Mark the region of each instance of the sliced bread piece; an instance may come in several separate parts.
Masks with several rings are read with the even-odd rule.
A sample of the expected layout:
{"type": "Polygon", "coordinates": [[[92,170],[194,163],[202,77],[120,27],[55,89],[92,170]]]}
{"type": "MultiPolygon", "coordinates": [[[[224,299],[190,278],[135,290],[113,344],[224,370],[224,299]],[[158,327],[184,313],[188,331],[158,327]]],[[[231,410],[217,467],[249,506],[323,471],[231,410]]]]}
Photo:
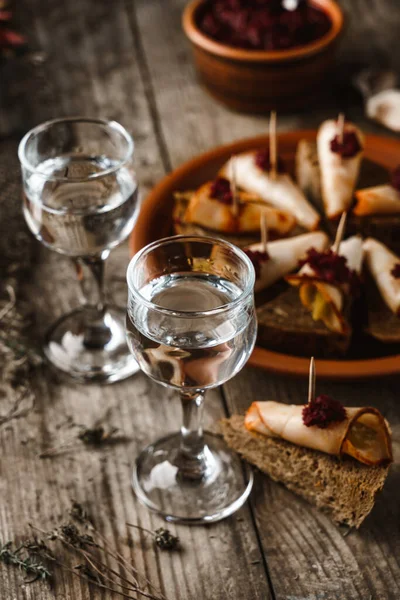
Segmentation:
{"type": "Polygon", "coordinates": [[[257,311],[258,323],[258,343],[271,350],[301,356],[313,356],[324,358],[344,355],[348,349],[351,341],[352,330],[350,325],[345,334],[331,332],[321,321],[314,321],[310,313],[300,302],[298,292],[295,288],[289,288],[269,302],[259,307],[257,311]]]}
{"type": "Polygon", "coordinates": [[[358,528],[373,508],[376,495],[383,488],[390,466],[370,466],[364,465],[349,457],[337,458],[321,452],[304,448],[282,440],[256,433],[249,433],[244,425],[244,417],[235,415],[220,422],[222,433],[227,445],[274,480],[282,483],[289,489],[329,514],[334,521],[358,528]]]}

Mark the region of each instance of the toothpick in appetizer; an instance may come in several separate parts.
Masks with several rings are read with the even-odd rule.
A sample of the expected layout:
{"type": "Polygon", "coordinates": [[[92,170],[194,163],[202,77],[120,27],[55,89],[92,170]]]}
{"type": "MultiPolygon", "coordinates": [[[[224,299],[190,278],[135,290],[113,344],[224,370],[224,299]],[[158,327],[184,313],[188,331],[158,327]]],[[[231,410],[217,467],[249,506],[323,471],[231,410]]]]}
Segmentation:
{"type": "Polygon", "coordinates": [[[344,212],[338,228],[338,234],[333,247],[325,252],[316,252],[312,250],[308,253],[307,257],[302,263],[302,267],[297,274],[287,276],[286,279],[290,284],[298,287],[301,303],[311,313],[314,320],[321,320],[330,331],[348,336],[352,330],[349,320],[350,309],[353,299],[359,292],[363,253],[363,245],[360,237],[354,236],[345,241],[341,241],[343,235],[346,216],[344,212]]]}
{"type": "Polygon", "coordinates": [[[294,270],[300,261],[306,257],[312,247],[316,252],[321,252],[328,247],[329,241],[327,235],[321,231],[316,231],[285,239],[267,242],[266,237],[259,242],[243,249],[252,262],[256,272],[256,276],[255,291],[258,292],[268,287],[294,270]]]}
{"type": "MultiPolygon", "coordinates": [[[[287,212],[267,205],[256,196],[239,190],[237,186],[232,186],[229,180],[223,177],[219,177],[213,181],[207,182],[191,195],[183,216],[183,222],[196,224],[203,227],[226,234],[258,232],[260,228],[260,216],[264,215],[268,224],[269,231],[277,237],[282,237],[288,234],[295,226],[295,218],[287,212]]],[[[237,158],[234,158],[234,172],[236,173],[237,158]]],[[[232,177],[232,167],[230,167],[230,177],[232,177]]]]}
{"type": "Polygon", "coordinates": [[[275,181],[277,177],[278,165],[278,159],[277,136],[277,132],[276,128],[277,122],[277,116],[276,111],[272,111],[270,116],[269,131],[269,140],[270,148],[269,146],[270,160],[270,173],[271,179],[275,181]]]}
{"type": "Polygon", "coordinates": [[[264,435],[278,437],[294,444],[338,456],[349,455],[360,462],[370,466],[390,463],[393,459],[392,454],[390,431],[385,420],[377,409],[371,407],[357,408],[349,407],[345,408],[340,402],[325,395],[320,395],[304,405],[287,405],[272,401],[262,402],[253,402],[245,417],[245,426],[250,431],[255,431],[264,435]]]}
{"type": "Polygon", "coordinates": [[[244,418],[237,414],[221,422],[222,433],[228,445],[275,480],[280,482],[318,507],[328,511],[334,520],[358,528],[373,507],[376,493],[382,489],[393,457],[390,427],[380,412],[374,407],[346,407],[338,400],[326,395],[316,396],[315,388],[316,382],[315,363],[312,358],[310,365],[308,403],[298,405],[289,405],[274,401],[258,401],[252,403],[244,418]]]}
{"type": "Polygon", "coordinates": [[[338,121],[330,120],[324,122],[319,129],[317,136],[317,147],[321,179],[322,195],[326,216],[330,219],[338,218],[343,211],[349,210],[352,204],[354,191],[359,175],[364,146],[364,137],[360,129],[353,124],[344,120],[342,115],[338,121]]]}
{"type": "MultiPolygon", "coordinates": [[[[237,185],[248,192],[256,195],[266,202],[293,215],[298,223],[307,230],[313,230],[317,229],[320,219],[319,215],[290,176],[284,169],[277,153],[276,114],[272,112],[270,124],[270,138],[269,149],[247,152],[235,156],[235,169],[237,185]]],[[[220,172],[221,176],[230,178],[231,170],[229,161],[220,172]]]]}

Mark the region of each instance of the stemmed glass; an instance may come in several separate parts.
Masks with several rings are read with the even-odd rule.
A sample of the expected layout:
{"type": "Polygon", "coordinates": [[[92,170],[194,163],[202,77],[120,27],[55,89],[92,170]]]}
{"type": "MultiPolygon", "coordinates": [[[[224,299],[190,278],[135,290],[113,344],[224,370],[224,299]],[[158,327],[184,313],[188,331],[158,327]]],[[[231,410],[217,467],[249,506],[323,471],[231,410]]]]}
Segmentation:
{"type": "MultiPolygon", "coordinates": [[[[38,126],[26,134],[19,145],[19,157],[22,170],[24,195],[23,208],[25,219],[32,233],[47,247],[71,258],[81,280],[85,272],[91,273],[95,286],[95,300],[87,301],[79,308],[58,320],[46,335],[44,350],[46,357],[59,369],[81,381],[115,381],[128,376],[137,370],[137,365],[126,344],[125,327],[125,310],[114,306],[106,306],[104,294],[104,262],[112,249],[128,236],[136,220],[139,207],[136,177],[133,168],[133,140],[124,128],[116,122],[78,117],[52,120],[38,126]]],[[[82,285],[82,291],[88,288],[82,285]]]]}
{"type": "Polygon", "coordinates": [[[250,471],[245,479],[242,464],[236,455],[230,451],[219,436],[203,433],[202,422],[204,395],[206,389],[213,388],[232,378],[245,364],[254,346],[257,328],[255,315],[253,290],[255,278],[254,268],[249,259],[240,249],[222,240],[192,236],[176,236],[152,243],[135,255],[128,268],[127,277],[129,291],[127,325],[128,343],[143,372],[162,385],[178,389],[182,398],[183,424],[180,432],[169,435],[148,446],[137,459],[133,477],[133,487],[140,500],[168,520],[189,523],[213,522],[225,517],[237,510],[249,495],[253,479],[250,471]]]}

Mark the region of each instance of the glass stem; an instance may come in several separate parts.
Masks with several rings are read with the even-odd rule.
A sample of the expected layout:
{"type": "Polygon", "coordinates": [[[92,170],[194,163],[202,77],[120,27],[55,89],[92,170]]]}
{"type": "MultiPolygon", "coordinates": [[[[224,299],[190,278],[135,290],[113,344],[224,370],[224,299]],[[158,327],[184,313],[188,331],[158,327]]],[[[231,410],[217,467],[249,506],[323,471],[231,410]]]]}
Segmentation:
{"type": "Polygon", "coordinates": [[[191,479],[199,479],[205,476],[210,467],[210,452],[204,441],[203,430],[204,391],[199,391],[194,393],[189,393],[181,392],[181,398],[183,418],[183,423],[181,429],[181,441],[178,464],[180,476],[191,479]]]}
{"type": "Polygon", "coordinates": [[[102,252],[99,256],[91,257],[84,257],[74,260],[78,279],[81,289],[85,311],[84,345],[87,349],[94,350],[104,349],[107,344],[111,340],[112,334],[106,318],[106,309],[104,283],[104,273],[105,261],[109,254],[109,250],[102,252]],[[90,285],[90,292],[87,288],[85,277],[85,271],[89,271],[94,286],[90,285]]]}
{"type": "Polygon", "coordinates": [[[76,270],[82,293],[84,305],[93,307],[100,314],[104,313],[105,307],[104,273],[105,271],[105,261],[109,255],[109,251],[107,250],[97,256],[91,257],[84,257],[74,260],[76,270]],[[94,285],[90,291],[87,288],[85,278],[85,266],[87,268],[95,285],[94,285]]]}

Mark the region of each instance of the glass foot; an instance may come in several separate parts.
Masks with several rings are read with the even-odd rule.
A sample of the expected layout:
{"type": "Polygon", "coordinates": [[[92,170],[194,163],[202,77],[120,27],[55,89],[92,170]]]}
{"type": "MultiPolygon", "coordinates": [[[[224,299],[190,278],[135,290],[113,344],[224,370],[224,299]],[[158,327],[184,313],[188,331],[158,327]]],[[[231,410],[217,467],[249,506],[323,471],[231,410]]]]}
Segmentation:
{"type": "Polygon", "coordinates": [[[104,313],[100,314],[90,307],[82,307],[60,318],[51,328],[46,335],[44,349],[45,356],[53,365],[66,374],[82,382],[104,382],[109,383],[121,380],[137,372],[139,368],[126,343],[125,311],[117,307],[108,307],[104,313]]]}
{"type": "Polygon", "coordinates": [[[137,460],[133,475],[133,488],[140,501],[169,521],[190,524],[212,523],[227,517],[239,509],[247,499],[252,489],[254,476],[250,467],[244,466],[239,457],[229,450],[221,437],[210,433],[204,433],[205,443],[204,460],[207,467],[202,477],[195,479],[186,478],[181,468],[180,453],[181,434],[173,434],[159,440],[145,449],[137,460]]]}

